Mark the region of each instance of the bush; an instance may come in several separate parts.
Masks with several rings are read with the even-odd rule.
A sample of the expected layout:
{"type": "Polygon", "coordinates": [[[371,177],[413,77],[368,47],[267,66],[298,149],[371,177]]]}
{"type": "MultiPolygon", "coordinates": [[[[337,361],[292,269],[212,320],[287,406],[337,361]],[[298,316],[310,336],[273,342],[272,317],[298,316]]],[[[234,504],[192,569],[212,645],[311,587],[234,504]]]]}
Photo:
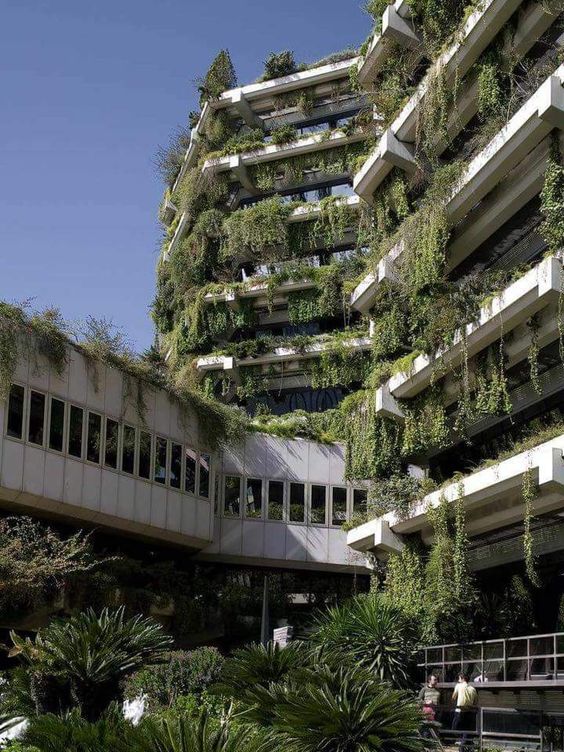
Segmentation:
{"type": "Polygon", "coordinates": [[[163,707],[172,707],[180,696],[190,695],[199,698],[211,684],[217,681],[223,666],[224,659],[215,647],[202,647],[191,651],[174,651],[169,654],[166,662],[152,667],[144,667],[127,679],[124,688],[124,696],[129,699],[133,699],[143,693],[148,695],[150,708],[163,707]]]}
{"type": "Polygon", "coordinates": [[[265,66],[261,81],[264,81],[289,75],[296,72],[298,68],[294,58],[294,54],[291,50],[287,50],[277,53],[271,53],[265,62],[265,66]]]}

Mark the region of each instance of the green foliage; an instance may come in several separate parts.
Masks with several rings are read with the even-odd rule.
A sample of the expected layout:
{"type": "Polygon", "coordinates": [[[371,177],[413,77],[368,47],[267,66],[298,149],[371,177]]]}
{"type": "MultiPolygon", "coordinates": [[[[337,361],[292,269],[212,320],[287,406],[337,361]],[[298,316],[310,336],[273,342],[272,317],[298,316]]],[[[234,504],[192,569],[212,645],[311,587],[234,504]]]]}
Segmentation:
{"type": "Polygon", "coordinates": [[[15,370],[20,359],[29,357],[38,371],[45,365],[37,358],[43,358],[61,376],[67,363],[69,338],[63,330],[59,312],[54,309],[47,309],[41,313],[31,313],[23,306],[19,306],[0,301],[0,403],[7,398],[15,370]]]}
{"type": "Polygon", "coordinates": [[[283,145],[294,141],[298,138],[296,128],[290,124],[285,124],[273,130],[271,134],[272,143],[276,145],[283,145]]]}
{"type": "Polygon", "coordinates": [[[411,402],[402,401],[402,407],[405,417],[402,448],[402,453],[407,456],[427,451],[432,448],[443,448],[449,444],[449,434],[445,409],[442,401],[441,392],[433,389],[430,393],[422,395],[411,402]]]}
{"type": "Polygon", "coordinates": [[[228,49],[221,49],[212,62],[206,74],[198,83],[198,90],[200,94],[200,106],[210,99],[217,99],[223,91],[234,88],[237,84],[237,78],[233,64],[228,49]]]}
{"type": "Polygon", "coordinates": [[[80,715],[79,711],[75,709],[63,716],[52,714],[45,714],[32,719],[31,724],[24,737],[25,741],[42,752],[60,752],[65,749],[69,752],[106,752],[106,750],[127,750],[132,749],[129,745],[132,727],[123,717],[116,705],[109,708],[98,720],[90,721],[80,715]]]}
{"type": "Polygon", "coordinates": [[[480,117],[484,120],[491,117],[499,116],[500,111],[503,106],[503,95],[500,78],[500,73],[499,62],[487,61],[479,65],[478,70],[478,110],[480,117]]]}
{"type": "Polygon", "coordinates": [[[557,134],[552,139],[551,149],[546,171],[544,184],[541,194],[541,211],[544,217],[540,230],[551,251],[555,252],[564,247],[564,167],[557,134]]]}
{"type": "Polygon", "coordinates": [[[366,354],[362,351],[354,349],[352,345],[341,339],[337,339],[329,344],[315,361],[311,364],[310,375],[312,388],[328,388],[334,386],[348,386],[355,383],[361,384],[366,377],[370,365],[366,354]]]}
{"type": "Polygon", "coordinates": [[[159,146],[155,156],[155,166],[158,174],[165,185],[169,186],[173,184],[180,171],[186,152],[190,143],[190,128],[179,128],[169,137],[169,143],[165,146],[159,146]]]}
{"type": "Polygon", "coordinates": [[[277,258],[283,255],[288,246],[288,228],[287,219],[294,207],[290,204],[284,204],[279,197],[274,197],[259,202],[251,207],[234,212],[224,220],[224,242],[222,248],[223,257],[235,260],[243,258],[248,255],[252,258],[262,259],[277,258]]]}
{"type": "MultiPolygon", "coordinates": [[[[170,643],[170,639],[162,632],[162,627],[151,619],[140,617],[126,618],[124,608],[113,611],[104,609],[98,617],[92,609],[72,616],[68,621],[54,621],[38,632],[34,640],[19,637],[12,631],[11,636],[14,647],[12,651],[27,668],[27,706],[21,709],[26,713],[31,705],[37,713],[48,711],[54,702],[62,710],[78,707],[85,718],[91,721],[99,717],[108,703],[119,696],[119,681],[141,666],[159,660],[170,643]]],[[[21,683],[17,691],[24,692],[21,683]]],[[[9,703],[10,685],[7,694],[9,703]]]]}
{"type": "Polygon", "coordinates": [[[289,75],[296,72],[298,69],[293,52],[289,50],[285,50],[277,53],[274,52],[270,53],[264,64],[264,71],[259,81],[265,81],[289,75]]]}
{"type": "Polygon", "coordinates": [[[417,539],[408,540],[400,553],[392,553],[388,558],[384,585],[385,597],[413,623],[419,626],[425,611],[425,567],[423,559],[423,545],[417,539]]]}
{"type": "Polygon", "coordinates": [[[44,524],[25,516],[3,518],[0,522],[0,611],[4,614],[17,612],[22,609],[34,610],[56,598],[73,577],[94,571],[102,563],[94,557],[87,535],[79,532],[65,539],[44,524]]]}
{"type": "Polygon", "coordinates": [[[410,683],[410,670],[413,666],[413,661],[416,642],[418,637],[414,622],[402,610],[381,594],[376,593],[358,596],[342,604],[330,608],[317,619],[311,639],[330,660],[337,660],[343,663],[363,667],[372,673],[379,681],[386,682],[396,687],[407,687],[410,683]]]}
{"type": "Polygon", "coordinates": [[[215,647],[201,647],[191,651],[173,651],[165,657],[167,661],[150,667],[144,666],[126,679],[123,695],[131,700],[145,693],[153,709],[159,707],[165,708],[174,706],[181,695],[192,695],[197,700],[219,677],[224,660],[215,647]]]}
{"type": "Polygon", "coordinates": [[[523,547],[526,575],[530,582],[536,587],[540,586],[540,579],[536,567],[536,560],[534,554],[534,543],[531,528],[534,513],[533,504],[538,492],[537,486],[534,480],[532,471],[530,468],[523,474],[522,485],[522,496],[524,508],[523,526],[524,530],[523,535],[523,547]]]}

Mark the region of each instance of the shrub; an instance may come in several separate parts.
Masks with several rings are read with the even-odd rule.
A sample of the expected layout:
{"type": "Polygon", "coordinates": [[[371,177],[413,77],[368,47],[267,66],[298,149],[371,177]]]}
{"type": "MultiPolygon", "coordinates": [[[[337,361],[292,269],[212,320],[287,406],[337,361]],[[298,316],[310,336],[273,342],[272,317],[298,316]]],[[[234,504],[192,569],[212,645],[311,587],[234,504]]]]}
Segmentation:
{"type": "Polygon", "coordinates": [[[270,53],[265,63],[264,71],[260,81],[264,81],[289,75],[297,71],[298,67],[295,61],[293,52],[289,50],[285,50],[278,53],[270,53]]]}
{"type": "Polygon", "coordinates": [[[128,678],[125,685],[124,692],[125,697],[132,699],[143,693],[148,694],[150,706],[171,707],[181,695],[191,695],[199,698],[205,690],[218,679],[224,662],[223,656],[213,647],[202,647],[191,651],[174,651],[169,654],[166,662],[152,667],[144,667],[128,678]]]}

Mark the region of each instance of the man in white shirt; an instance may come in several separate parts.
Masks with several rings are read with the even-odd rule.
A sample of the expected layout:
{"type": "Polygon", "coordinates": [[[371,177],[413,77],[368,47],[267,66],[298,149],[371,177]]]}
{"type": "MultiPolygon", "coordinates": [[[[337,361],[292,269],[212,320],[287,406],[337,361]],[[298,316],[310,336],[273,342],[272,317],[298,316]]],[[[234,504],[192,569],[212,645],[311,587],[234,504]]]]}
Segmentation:
{"type": "Polygon", "coordinates": [[[460,746],[463,750],[467,745],[468,736],[467,731],[475,731],[475,720],[478,703],[478,695],[476,690],[472,685],[468,683],[468,676],[462,673],[458,676],[458,682],[455,687],[453,693],[452,698],[456,703],[452,728],[457,731],[462,731],[460,746]]]}

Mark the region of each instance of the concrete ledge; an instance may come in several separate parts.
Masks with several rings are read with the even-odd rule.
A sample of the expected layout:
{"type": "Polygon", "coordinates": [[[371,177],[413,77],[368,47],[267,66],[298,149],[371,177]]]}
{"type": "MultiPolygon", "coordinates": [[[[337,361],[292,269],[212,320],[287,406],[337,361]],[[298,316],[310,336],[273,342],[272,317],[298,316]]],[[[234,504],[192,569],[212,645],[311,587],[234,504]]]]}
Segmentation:
{"type": "Polygon", "coordinates": [[[400,536],[395,535],[392,531],[387,521],[383,518],[377,518],[355,528],[349,531],[347,537],[347,545],[356,551],[367,553],[377,550],[380,554],[398,553],[402,551],[404,544],[400,536]]]}

